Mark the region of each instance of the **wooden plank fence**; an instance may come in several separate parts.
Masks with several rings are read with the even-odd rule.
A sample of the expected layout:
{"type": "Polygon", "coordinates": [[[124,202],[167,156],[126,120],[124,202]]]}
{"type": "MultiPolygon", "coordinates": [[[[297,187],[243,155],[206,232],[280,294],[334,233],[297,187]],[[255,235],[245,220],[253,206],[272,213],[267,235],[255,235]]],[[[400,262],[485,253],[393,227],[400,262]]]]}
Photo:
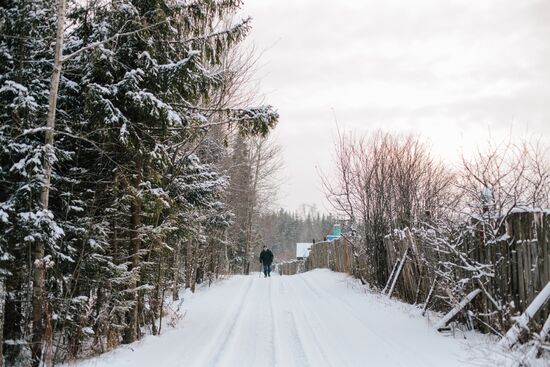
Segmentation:
{"type": "MultiPolygon", "coordinates": [[[[493,316],[483,316],[482,320],[485,325],[479,325],[482,330],[491,331],[489,325],[503,323],[500,328],[507,328],[512,322],[510,317],[524,312],[537,295],[550,281],[550,212],[542,210],[520,210],[511,212],[505,219],[505,226],[495,241],[488,241],[486,233],[481,223],[475,224],[475,230],[465,240],[464,249],[470,259],[478,263],[492,265],[494,276],[486,278],[485,290],[490,297],[479,297],[471,304],[480,314],[493,316]],[[508,308],[507,320],[497,320],[499,308],[508,308]]],[[[434,248],[426,243],[416,234],[412,234],[413,243],[400,277],[397,282],[396,293],[400,298],[410,303],[421,303],[428,295],[436,275],[432,265],[447,260],[443,254],[434,252],[434,248]]],[[[385,238],[385,244],[388,260],[388,272],[411,244],[405,229],[385,238]]],[[[533,320],[540,325],[549,315],[550,307],[543,307],[533,320]]],[[[464,275],[467,276],[467,270],[463,270],[464,275]]]]}
{"type": "Polygon", "coordinates": [[[305,261],[305,269],[308,271],[317,268],[327,268],[337,272],[343,272],[353,274],[354,269],[352,249],[349,243],[342,239],[336,239],[338,240],[319,242],[311,246],[309,255],[305,261]]]}
{"type": "MultiPolygon", "coordinates": [[[[530,211],[516,212],[509,215],[506,220],[506,232],[504,238],[509,236],[510,240],[502,240],[493,245],[488,246],[488,259],[494,263],[500,259],[504,259],[495,268],[495,276],[492,282],[492,291],[504,297],[508,302],[513,301],[518,312],[524,312],[529,305],[543,288],[550,282],[550,211],[530,211]]],[[[550,313],[550,306],[542,309],[537,321],[547,317],[550,313]]]]}
{"type": "Polygon", "coordinates": [[[276,269],[280,275],[292,275],[297,274],[303,272],[305,268],[304,264],[305,260],[293,260],[295,261],[291,261],[280,263],[276,265],[276,269]]]}
{"type": "MultiPolygon", "coordinates": [[[[486,315],[478,327],[487,332],[494,332],[491,326],[500,323],[500,331],[512,325],[512,316],[523,313],[539,292],[550,282],[550,210],[515,210],[505,218],[505,227],[497,240],[492,242],[488,241],[482,227],[478,227],[466,240],[464,248],[470,259],[479,263],[492,265],[493,275],[484,286],[486,294],[476,298],[468,307],[472,307],[480,314],[486,315]],[[506,320],[495,320],[494,317],[504,317],[498,314],[497,306],[503,306],[510,311],[505,315],[506,320]]],[[[400,299],[410,303],[424,304],[429,298],[434,299],[432,307],[447,312],[450,307],[432,296],[434,286],[438,281],[434,265],[445,260],[446,255],[436,251],[433,244],[420,234],[413,231],[396,231],[384,239],[388,266],[387,273],[391,274],[400,268],[394,292],[400,299]],[[399,266],[406,250],[405,262],[399,266]]],[[[354,259],[351,245],[343,239],[329,242],[320,242],[313,245],[303,267],[306,271],[318,268],[327,268],[335,271],[358,275],[365,266],[363,257],[354,259]]],[[[546,305],[534,319],[539,326],[550,316],[550,306],[546,305]]],[[[285,270],[285,274],[294,274],[300,271],[289,266],[289,270],[285,270]]],[[[475,282],[469,291],[473,291],[476,287],[475,282]]]]}

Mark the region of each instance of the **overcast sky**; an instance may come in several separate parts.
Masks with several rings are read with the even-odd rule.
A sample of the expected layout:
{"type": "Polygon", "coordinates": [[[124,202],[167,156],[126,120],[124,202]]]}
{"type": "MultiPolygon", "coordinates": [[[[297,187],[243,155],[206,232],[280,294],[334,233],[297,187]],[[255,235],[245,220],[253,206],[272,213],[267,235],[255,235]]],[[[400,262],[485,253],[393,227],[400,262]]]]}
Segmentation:
{"type": "Polygon", "coordinates": [[[320,182],[318,171],[330,173],[332,166],[332,147],[336,129],[335,118],[340,128],[367,134],[378,129],[417,134],[429,143],[433,152],[451,163],[464,151],[468,152],[491,136],[499,138],[507,135],[511,129],[521,135],[546,136],[550,131],[550,0],[407,0],[247,0],[243,10],[253,17],[253,28],[248,41],[261,51],[257,75],[260,90],[268,103],[274,105],[280,113],[280,123],[275,132],[275,138],[283,148],[285,167],[282,173],[284,183],[279,201],[282,207],[293,210],[303,203],[315,203],[321,211],[328,210],[320,182]]]}

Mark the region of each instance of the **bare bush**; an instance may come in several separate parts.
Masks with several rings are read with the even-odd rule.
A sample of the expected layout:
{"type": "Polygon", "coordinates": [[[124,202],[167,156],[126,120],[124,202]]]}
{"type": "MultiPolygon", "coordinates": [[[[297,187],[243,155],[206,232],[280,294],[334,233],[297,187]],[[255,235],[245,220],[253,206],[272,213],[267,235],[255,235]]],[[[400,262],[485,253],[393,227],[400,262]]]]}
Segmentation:
{"type": "Polygon", "coordinates": [[[540,269],[543,259],[535,259],[536,267],[522,265],[545,246],[539,227],[545,220],[541,208],[549,207],[550,169],[547,151],[541,144],[528,141],[495,143],[490,141],[485,149],[468,158],[463,156],[459,166],[453,171],[432,157],[425,145],[413,136],[392,135],[379,132],[366,137],[357,137],[351,134],[340,134],[335,145],[336,175],[323,178],[328,199],[345,223],[343,236],[352,246],[354,257],[353,272],[362,279],[380,288],[387,284],[393,269],[404,269],[393,278],[392,285],[397,282],[396,295],[414,304],[424,299],[424,309],[433,308],[443,311],[455,308],[466,295],[474,291],[482,295],[473,301],[468,312],[459,315],[468,324],[489,332],[502,333],[509,327],[513,314],[523,311],[547,280],[540,269]],[[412,233],[415,240],[406,241],[403,233],[412,233]],[[410,228],[411,232],[401,230],[410,228]]]}
{"type": "Polygon", "coordinates": [[[414,136],[394,135],[378,132],[368,137],[356,137],[350,134],[340,135],[336,145],[337,174],[333,177],[323,179],[329,201],[341,216],[345,218],[349,228],[357,237],[353,244],[357,246],[357,256],[366,256],[368,267],[361,276],[382,287],[388,276],[383,238],[393,229],[419,226],[438,217],[448,196],[448,191],[451,187],[452,175],[441,163],[432,158],[427,147],[414,136]]]}

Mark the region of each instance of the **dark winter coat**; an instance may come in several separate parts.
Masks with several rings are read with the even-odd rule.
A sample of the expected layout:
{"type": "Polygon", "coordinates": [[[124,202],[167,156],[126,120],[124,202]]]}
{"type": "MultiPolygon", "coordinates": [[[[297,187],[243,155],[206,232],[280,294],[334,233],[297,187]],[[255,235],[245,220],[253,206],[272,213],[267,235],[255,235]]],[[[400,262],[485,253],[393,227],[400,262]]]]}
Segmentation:
{"type": "Polygon", "coordinates": [[[270,249],[265,249],[267,250],[262,250],[262,252],[260,254],[259,259],[262,264],[267,266],[272,264],[274,256],[270,249]]]}

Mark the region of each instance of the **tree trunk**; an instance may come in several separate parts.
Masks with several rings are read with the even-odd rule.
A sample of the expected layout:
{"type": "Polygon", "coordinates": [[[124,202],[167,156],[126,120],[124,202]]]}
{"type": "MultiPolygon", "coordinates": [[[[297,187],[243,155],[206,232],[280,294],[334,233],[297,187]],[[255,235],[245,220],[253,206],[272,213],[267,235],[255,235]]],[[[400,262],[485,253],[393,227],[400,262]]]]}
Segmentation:
{"type": "Polygon", "coordinates": [[[45,270],[43,261],[44,255],[44,248],[43,244],[37,244],[33,255],[35,260],[33,267],[34,271],[32,305],[32,335],[31,350],[32,366],[37,367],[40,365],[42,358],[42,347],[44,332],[44,315],[43,302],[45,270]]]}
{"type": "MultiPolygon", "coordinates": [[[[141,226],[141,202],[139,194],[140,186],[142,179],[142,163],[140,159],[136,159],[136,169],[134,181],[134,188],[135,192],[131,207],[131,226],[130,224],[131,234],[130,249],[129,253],[131,260],[131,270],[136,274],[132,275],[138,278],[139,270],[136,270],[140,264],[139,252],[141,247],[141,239],[139,234],[139,230],[141,226]]],[[[126,344],[134,342],[138,337],[139,326],[138,321],[138,312],[139,308],[138,301],[138,294],[137,290],[133,290],[130,294],[129,300],[133,302],[131,308],[127,314],[127,328],[123,340],[126,344]]],[[[136,278],[130,287],[137,288],[139,283],[136,278]]]]}
{"type": "MultiPolygon", "coordinates": [[[[12,339],[16,340],[21,338],[21,331],[23,322],[22,317],[23,314],[22,309],[24,306],[22,302],[18,302],[13,295],[15,295],[17,290],[22,288],[27,276],[24,267],[20,267],[11,276],[4,278],[5,294],[6,298],[5,299],[3,324],[3,339],[7,340],[12,339]],[[8,297],[11,291],[12,296],[8,297]]],[[[3,345],[3,355],[6,365],[10,366],[15,365],[18,358],[22,352],[22,347],[19,343],[15,345],[3,345]]],[[[19,251],[16,252],[16,256],[23,256],[19,251]]]]}
{"type": "MultiPolygon", "coordinates": [[[[43,185],[41,191],[40,202],[43,210],[48,210],[52,168],[50,158],[54,153],[53,147],[56,110],[58,90],[62,67],[63,38],[65,21],[65,0],[58,0],[55,51],[49,98],[49,103],[46,127],[45,140],[45,154],[43,166],[44,170],[43,185]]],[[[32,365],[38,367],[42,358],[42,346],[44,335],[44,287],[45,269],[43,260],[44,256],[44,243],[39,241],[35,243],[35,248],[33,252],[33,283],[32,306],[32,334],[31,351],[32,365]]]]}
{"type": "MultiPolygon", "coordinates": [[[[162,330],[162,327],[163,311],[165,295],[166,287],[163,286],[161,298],[160,308],[159,321],[158,332],[159,336],[162,330]]],[[[154,321],[153,322],[154,324],[154,321]]]]}
{"type": "MultiPolygon", "coordinates": [[[[44,365],[47,367],[53,366],[52,359],[52,343],[53,335],[48,300],[46,300],[45,309],[45,336],[46,346],[45,344],[46,349],[44,353],[44,365]]],[[[79,340],[78,338],[75,342],[76,345],[78,345],[79,340]]]]}
{"type": "Polygon", "coordinates": [[[192,270],[193,266],[192,265],[192,241],[193,240],[189,239],[186,246],[185,267],[185,288],[191,288],[191,284],[192,270]]]}
{"type": "Polygon", "coordinates": [[[223,253],[224,268],[223,269],[226,274],[230,273],[231,270],[228,250],[229,252],[228,243],[228,235],[226,230],[225,235],[225,237],[223,253]]]}
{"type": "Polygon", "coordinates": [[[57,12],[57,24],[56,41],[54,61],[51,83],[50,87],[49,102],[45,136],[45,146],[46,156],[44,160],[44,175],[40,201],[44,209],[48,209],[50,186],[51,182],[52,166],[48,156],[54,153],[53,149],[55,124],[58,90],[62,68],[63,32],[64,34],[65,12],[65,0],[59,0],[57,12]]]}
{"type": "Polygon", "coordinates": [[[180,242],[178,241],[176,245],[175,251],[173,275],[172,297],[174,301],[179,300],[179,278],[180,256],[180,242]]]}
{"type": "MultiPolygon", "coordinates": [[[[119,230],[118,216],[113,214],[111,223],[112,235],[111,239],[112,243],[112,256],[114,261],[117,265],[121,263],[120,259],[119,248],[119,234],[118,232],[119,230]]],[[[119,198],[119,182],[118,173],[115,173],[113,189],[114,189],[114,197],[119,198]]],[[[119,206],[117,204],[116,208],[117,212],[119,210],[119,206]]]]}
{"type": "Polygon", "coordinates": [[[190,282],[190,288],[193,293],[195,292],[197,280],[200,274],[199,275],[200,270],[200,266],[201,264],[199,263],[201,259],[200,245],[197,242],[197,246],[193,251],[192,256],[192,260],[190,270],[191,277],[190,282]]]}
{"type": "Polygon", "coordinates": [[[0,367],[3,367],[3,359],[4,361],[3,354],[3,345],[4,339],[3,341],[4,327],[5,305],[6,292],[4,275],[0,273],[0,367]]]}

